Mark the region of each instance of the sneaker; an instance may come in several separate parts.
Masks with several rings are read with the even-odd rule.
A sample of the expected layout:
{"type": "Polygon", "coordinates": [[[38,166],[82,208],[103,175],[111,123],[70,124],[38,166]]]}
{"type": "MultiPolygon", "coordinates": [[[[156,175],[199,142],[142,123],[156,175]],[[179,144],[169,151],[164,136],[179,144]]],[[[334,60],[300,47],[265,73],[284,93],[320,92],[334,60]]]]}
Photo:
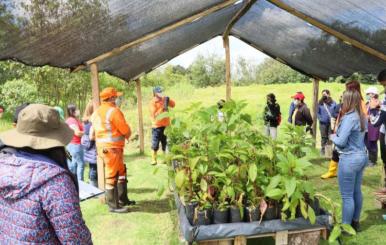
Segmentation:
{"type": "Polygon", "coordinates": [[[325,155],[325,151],[321,151],[320,154],[321,155],[325,155]]]}
{"type": "Polygon", "coordinates": [[[368,163],[370,164],[366,167],[374,167],[378,166],[377,163],[371,162],[368,163]]]}
{"type": "Polygon", "coordinates": [[[382,215],[382,217],[385,221],[386,219],[386,215],[384,215],[386,214],[382,215]]]}
{"type": "Polygon", "coordinates": [[[358,233],[359,232],[361,232],[361,229],[360,224],[358,219],[358,221],[352,220],[352,221],[351,225],[354,230],[358,233]]]}

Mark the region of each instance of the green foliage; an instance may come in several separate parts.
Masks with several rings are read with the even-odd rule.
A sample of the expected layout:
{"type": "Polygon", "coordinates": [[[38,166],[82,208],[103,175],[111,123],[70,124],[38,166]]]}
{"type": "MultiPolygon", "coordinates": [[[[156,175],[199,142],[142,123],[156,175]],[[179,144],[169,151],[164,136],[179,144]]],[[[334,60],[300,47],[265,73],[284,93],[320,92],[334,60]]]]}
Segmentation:
{"type": "Polygon", "coordinates": [[[218,55],[220,54],[214,53],[206,56],[199,54],[190,66],[189,68],[190,72],[190,76],[191,82],[194,86],[199,88],[209,86],[218,86],[225,83],[225,77],[226,71],[225,60],[218,55]]]}
{"type": "Polygon", "coordinates": [[[41,103],[42,101],[41,97],[36,87],[32,85],[26,83],[22,80],[15,80],[6,82],[2,88],[0,99],[0,104],[4,106],[5,110],[13,113],[18,106],[24,103],[28,102],[32,102],[41,103]]]}

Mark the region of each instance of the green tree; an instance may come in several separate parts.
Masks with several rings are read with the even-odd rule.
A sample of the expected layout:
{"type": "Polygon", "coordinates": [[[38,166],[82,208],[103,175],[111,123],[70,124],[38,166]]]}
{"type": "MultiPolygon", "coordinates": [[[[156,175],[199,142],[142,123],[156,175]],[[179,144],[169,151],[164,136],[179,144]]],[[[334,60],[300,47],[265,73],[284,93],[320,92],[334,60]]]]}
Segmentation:
{"type": "Polygon", "coordinates": [[[190,72],[190,76],[191,82],[195,87],[218,86],[225,83],[225,79],[226,67],[225,61],[218,53],[214,53],[207,56],[200,54],[199,53],[189,68],[190,72]]]}

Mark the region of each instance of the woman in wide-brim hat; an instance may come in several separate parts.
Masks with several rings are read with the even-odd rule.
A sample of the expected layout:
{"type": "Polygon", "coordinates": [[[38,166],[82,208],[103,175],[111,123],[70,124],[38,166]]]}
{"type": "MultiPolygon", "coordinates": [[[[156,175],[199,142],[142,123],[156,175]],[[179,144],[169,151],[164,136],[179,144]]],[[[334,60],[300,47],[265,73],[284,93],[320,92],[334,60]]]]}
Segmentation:
{"type": "Polygon", "coordinates": [[[12,156],[0,159],[0,218],[2,225],[0,229],[0,244],[65,244],[92,244],[91,235],[82,217],[80,207],[76,180],[68,170],[66,158],[65,147],[71,140],[73,136],[73,130],[69,128],[67,124],[61,123],[59,114],[53,107],[37,104],[33,104],[20,111],[16,128],[11,130],[0,133],[0,137],[4,144],[17,150],[12,156]]]}

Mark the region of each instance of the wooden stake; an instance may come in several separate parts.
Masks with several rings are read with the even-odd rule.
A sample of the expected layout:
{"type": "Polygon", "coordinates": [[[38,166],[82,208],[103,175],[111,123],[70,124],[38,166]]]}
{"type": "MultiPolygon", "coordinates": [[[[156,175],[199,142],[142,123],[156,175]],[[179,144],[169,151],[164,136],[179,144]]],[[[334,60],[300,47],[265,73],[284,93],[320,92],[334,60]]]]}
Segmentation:
{"type": "Polygon", "coordinates": [[[141,154],[145,153],[144,152],[144,140],[143,123],[142,106],[141,89],[140,78],[136,79],[137,89],[137,100],[138,110],[139,130],[140,151],[141,154]]]}
{"type": "Polygon", "coordinates": [[[123,51],[141,43],[151,39],[169,31],[171,31],[190,22],[205,16],[219,10],[231,5],[235,3],[240,0],[229,0],[204,11],[189,17],[176,23],[157,31],[149,34],[145,36],[127,44],[121,47],[115,49],[107,53],[101,55],[93,59],[88,61],[84,64],[78,66],[72,70],[72,73],[83,69],[87,66],[113,56],[123,51]]]}
{"type": "Polygon", "coordinates": [[[378,51],[373,49],[368,46],[337,31],[308,16],[285,4],[280,1],[276,0],[267,0],[269,1],[277,6],[282,9],[313,25],[330,34],[352,45],[385,61],[386,61],[386,55],[378,51]]]}
{"type": "MultiPolygon", "coordinates": [[[[94,105],[94,112],[100,105],[100,99],[99,92],[100,94],[99,85],[99,81],[97,64],[91,64],[90,67],[91,72],[92,90],[92,97],[94,105]]],[[[98,183],[98,188],[102,190],[105,190],[105,172],[103,160],[98,156],[97,157],[97,163],[98,183]]],[[[103,203],[105,203],[105,195],[101,195],[99,200],[103,203]]]]}
{"type": "Polygon", "coordinates": [[[243,7],[232,19],[228,24],[223,34],[223,38],[224,40],[227,39],[232,28],[237,21],[248,12],[248,11],[257,0],[249,0],[243,7]]]}
{"type": "Polygon", "coordinates": [[[229,41],[229,37],[225,38],[227,39],[223,39],[225,51],[226,53],[226,100],[228,103],[231,99],[231,71],[230,56],[229,41]]]}
{"type": "Polygon", "coordinates": [[[246,245],[247,243],[247,237],[245,236],[236,236],[235,238],[234,245],[246,245]]]}
{"type": "MultiPolygon", "coordinates": [[[[313,112],[312,116],[313,122],[312,128],[313,130],[313,138],[316,139],[317,131],[317,118],[318,104],[319,86],[319,79],[314,79],[313,82],[313,108],[312,106],[313,112]]],[[[313,144],[314,148],[316,144],[314,142],[313,144]]]]}

